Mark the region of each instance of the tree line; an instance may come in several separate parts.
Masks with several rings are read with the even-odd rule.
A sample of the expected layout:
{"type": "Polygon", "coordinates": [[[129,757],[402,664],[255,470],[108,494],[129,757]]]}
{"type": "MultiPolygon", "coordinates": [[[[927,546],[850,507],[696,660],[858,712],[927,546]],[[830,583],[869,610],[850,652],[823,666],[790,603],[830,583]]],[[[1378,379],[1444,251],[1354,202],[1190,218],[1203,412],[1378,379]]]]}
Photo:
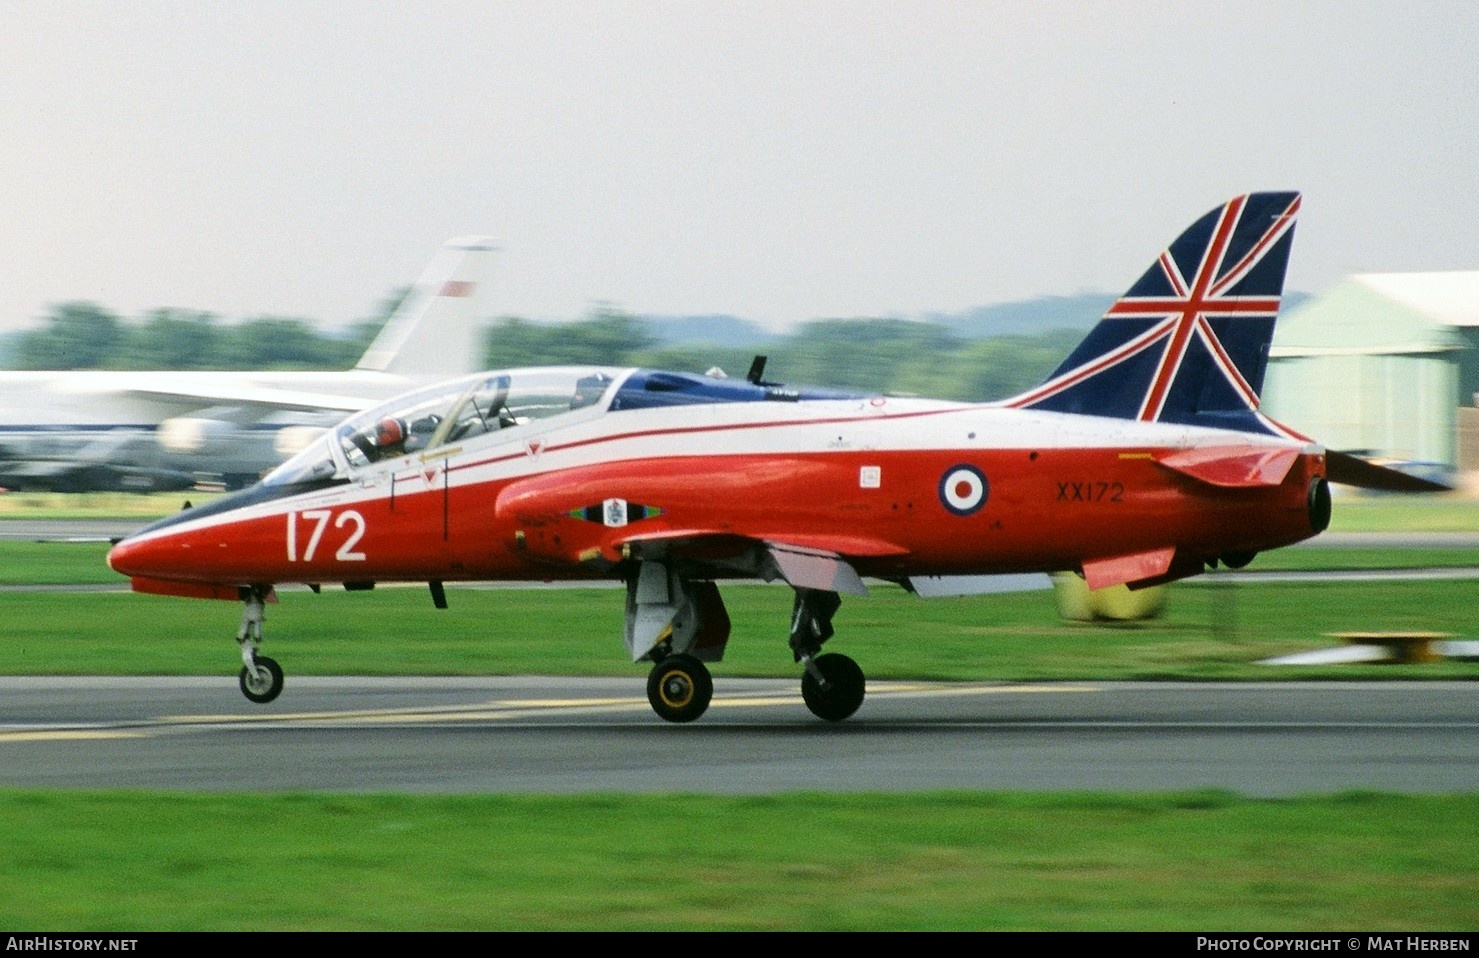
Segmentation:
{"type": "MultiPolygon", "coordinates": [[[[758,351],[769,356],[765,378],[772,381],[974,401],[1004,398],[1038,383],[1059,364],[1082,336],[1082,330],[1068,329],[976,339],[964,338],[941,324],[882,318],[819,319],[761,346],[739,347],[697,342],[664,343],[654,323],[618,310],[602,308],[581,320],[554,325],[513,317],[497,318],[485,326],[484,367],[495,368],[551,364],[589,364],[654,367],[701,372],[717,367],[736,377],[744,375],[758,351]]],[[[52,307],[41,326],[16,338],[11,363],[18,369],[203,370],[347,369],[353,366],[405,293],[404,289],[386,300],[379,316],[359,322],[340,334],[327,333],[305,319],[266,316],[230,324],[207,312],[159,308],[131,322],[91,302],[71,302],[52,307]]]]}
{"type": "Polygon", "coordinates": [[[701,372],[717,367],[732,377],[744,376],[757,352],[768,356],[765,378],[770,381],[969,401],[986,401],[1008,397],[1039,383],[1060,364],[1084,335],[1082,329],[1064,328],[1038,333],[967,339],[938,324],[887,318],[820,319],[802,324],[795,331],[762,346],[745,348],[693,342],[663,344],[651,324],[628,314],[606,311],[575,323],[548,325],[515,318],[500,319],[489,327],[484,365],[493,368],[553,363],[627,365],[701,372]]]}
{"type": "Polygon", "coordinates": [[[361,321],[343,335],[325,334],[309,321],[296,318],[265,316],[234,324],[223,323],[212,313],[182,309],[155,309],[136,321],[127,321],[95,303],[79,301],[54,305],[45,316],[43,327],[19,335],[12,348],[12,366],[23,370],[173,370],[342,369],[353,365],[386,318],[361,321]]]}

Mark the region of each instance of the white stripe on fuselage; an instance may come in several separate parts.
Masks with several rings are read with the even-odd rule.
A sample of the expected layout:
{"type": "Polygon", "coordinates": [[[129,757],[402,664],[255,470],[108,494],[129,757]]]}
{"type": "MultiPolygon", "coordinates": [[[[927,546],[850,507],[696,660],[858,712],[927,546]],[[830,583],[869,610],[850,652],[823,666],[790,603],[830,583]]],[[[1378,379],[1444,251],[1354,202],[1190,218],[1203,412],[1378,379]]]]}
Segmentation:
{"type": "Polygon", "coordinates": [[[863,400],[703,404],[618,411],[572,423],[556,417],[481,436],[454,446],[455,451],[393,459],[354,471],[350,483],[244,506],[239,509],[181,522],[135,537],[139,541],[313,507],[347,506],[387,497],[392,473],[400,490],[408,476],[434,469],[440,487],[442,469],[450,469],[449,487],[512,481],[534,475],[601,464],[699,456],[778,456],[872,451],[880,453],[949,450],[963,457],[1005,449],[1183,449],[1222,445],[1287,447],[1292,443],[1278,437],[1203,427],[914,399],[863,400]]]}

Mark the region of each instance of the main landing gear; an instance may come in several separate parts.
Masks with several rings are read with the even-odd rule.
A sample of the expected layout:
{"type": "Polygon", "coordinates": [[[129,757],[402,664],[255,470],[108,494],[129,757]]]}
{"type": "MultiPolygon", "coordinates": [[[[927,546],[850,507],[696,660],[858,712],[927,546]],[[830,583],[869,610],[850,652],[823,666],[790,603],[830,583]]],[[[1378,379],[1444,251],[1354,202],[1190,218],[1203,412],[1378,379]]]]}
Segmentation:
{"type": "MultiPolygon", "coordinates": [[[[841,603],[837,593],[798,588],[792,618],[790,645],[796,660],[804,665],[801,687],[803,700],[816,717],[838,723],[854,714],[864,699],[866,682],[861,668],[848,656],[836,653],[819,654],[822,644],[833,635],[831,620],[841,603]]],[[[713,683],[709,670],[699,658],[686,652],[670,653],[658,658],[648,677],[647,689],[650,705],[659,717],[674,723],[692,722],[704,714],[712,699],[713,683]]]]}
{"type": "Polygon", "coordinates": [[[237,637],[241,650],[243,665],[239,677],[240,688],[245,696],[254,703],[263,704],[273,701],[282,691],[284,680],[282,669],[273,658],[256,655],[256,649],[262,638],[262,628],[265,617],[265,602],[270,590],[254,586],[245,590],[244,600],[245,606],[237,637]]]}
{"type": "Polygon", "coordinates": [[[670,722],[683,723],[695,720],[705,712],[712,698],[713,686],[711,675],[702,661],[688,654],[674,654],[661,659],[648,674],[647,690],[650,704],[659,716],[670,722]]]}
{"type": "Polygon", "coordinates": [[[838,593],[797,588],[793,610],[790,645],[797,661],[803,664],[806,670],[802,680],[802,697],[812,713],[827,721],[838,722],[850,717],[860,707],[865,695],[865,677],[860,667],[848,656],[836,653],[819,654],[822,644],[834,634],[830,621],[842,602],[838,593]]]}

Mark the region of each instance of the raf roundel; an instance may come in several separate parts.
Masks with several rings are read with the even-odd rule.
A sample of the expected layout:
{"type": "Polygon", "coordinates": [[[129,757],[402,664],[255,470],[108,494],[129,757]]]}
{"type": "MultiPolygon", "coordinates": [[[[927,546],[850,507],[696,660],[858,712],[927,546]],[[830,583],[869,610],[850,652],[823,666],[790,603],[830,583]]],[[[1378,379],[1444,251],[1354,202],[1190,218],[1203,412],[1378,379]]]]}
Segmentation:
{"type": "Polygon", "coordinates": [[[989,488],[986,478],[979,470],[971,466],[962,464],[948,469],[942,477],[939,486],[939,497],[945,508],[956,515],[967,516],[979,510],[987,500],[989,488]]]}

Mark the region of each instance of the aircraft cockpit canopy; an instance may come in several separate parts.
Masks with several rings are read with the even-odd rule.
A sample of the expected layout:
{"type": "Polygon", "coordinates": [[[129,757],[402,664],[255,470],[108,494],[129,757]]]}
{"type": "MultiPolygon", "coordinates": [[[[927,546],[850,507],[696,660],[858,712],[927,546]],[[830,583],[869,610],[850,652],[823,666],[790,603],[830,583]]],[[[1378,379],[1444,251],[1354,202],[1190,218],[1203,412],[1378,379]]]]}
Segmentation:
{"type": "Polygon", "coordinates": [[[262,479],[265,485],[289,485],[330,479],[386,459],[437,450],[480,435],[523,426],[550,417],[592,407],[603,407],[612,388],[625,371],[590,367],[563,367],[489,372],[450,381],[405,394],[350,418],[262,479]]]}
{"type": "Polygon", "coordinates": [[[601,414],[703,404],[851,399],[865,395],[841,390],[789,386],[749,379],[732,381],[721,373],[704,375],[644,369],[617,369],[605,367],[538,367],[476,374],[408,393],[351,417],[264,478],[265,486],[339,481],[380,461],[450,449],[474,437],[521,427],[556,416],[601,414]]]}

